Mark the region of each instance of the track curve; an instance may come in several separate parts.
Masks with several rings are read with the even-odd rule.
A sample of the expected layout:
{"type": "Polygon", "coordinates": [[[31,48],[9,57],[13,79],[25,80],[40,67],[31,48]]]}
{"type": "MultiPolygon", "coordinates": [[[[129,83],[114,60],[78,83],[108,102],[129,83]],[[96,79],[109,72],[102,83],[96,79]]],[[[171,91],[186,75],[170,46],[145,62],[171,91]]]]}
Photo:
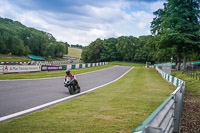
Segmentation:
{"type": "MultiPolygon", "coordinates": [[[[72,96],[68,93],[67,87],[66,89],[63,85],[63,81],[64,77],[60,77],[56,78],[37,79],[29,80],[31,79],[23,80],[14,80],[0,81],[0,117],[2,117],[25,110],[44,104],[50,102],[67,97],[68,97],[72,96]]],[[[103,85],[114,80],[118,78],[129,70],[131,69],[131,67],[123,66],[116,66],[110,68],[92,72],[76,75],[77,78],[81,87],[81,92],[84,92],[96,87],[99,86],[103,85]]]]}

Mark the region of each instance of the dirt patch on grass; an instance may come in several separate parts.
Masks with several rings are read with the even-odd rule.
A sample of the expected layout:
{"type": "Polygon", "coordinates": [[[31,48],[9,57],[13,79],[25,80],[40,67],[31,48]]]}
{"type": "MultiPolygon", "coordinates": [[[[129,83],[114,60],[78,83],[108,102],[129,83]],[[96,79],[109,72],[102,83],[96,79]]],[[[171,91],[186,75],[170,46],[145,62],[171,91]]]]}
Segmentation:
{"type": "Polygon", "coordinates": [[[200,99],[191,94],[187,92],[186,91],[184,98],[184,102],[182,115],[181,122],[181,128],[180,126],[181,131],[179,132],[184,133],[200,133],[200,99]]]}
{"type": "Polygon", "coordinates": [[[111,120],[115,117],[111,116],[99,115],[101,116],[96,117],[98,118],[106,120],[111,120]]]}

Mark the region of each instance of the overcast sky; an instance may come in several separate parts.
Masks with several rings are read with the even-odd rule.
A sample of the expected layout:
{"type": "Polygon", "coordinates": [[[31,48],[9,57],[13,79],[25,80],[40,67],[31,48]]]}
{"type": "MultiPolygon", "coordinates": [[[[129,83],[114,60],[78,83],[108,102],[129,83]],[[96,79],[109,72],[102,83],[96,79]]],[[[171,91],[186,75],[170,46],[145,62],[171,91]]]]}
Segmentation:
{"type": "Polygon", "coordinates": [[[89,44],[98,38],[104,39],[112,37],[118,37],[122,35],[127,36],[131,35],[137,37],[143,35],[150,35],[150,23],[154,17],[153,12],[160,8],[163,8],[163,3],[166,1],[160,0],[0,0],[0,17],[14,19],[12,20],[18,21],[27,26],[51,33],[58,41],[68,42],[70,44],[80,44],[85,46],[89,44]]]}

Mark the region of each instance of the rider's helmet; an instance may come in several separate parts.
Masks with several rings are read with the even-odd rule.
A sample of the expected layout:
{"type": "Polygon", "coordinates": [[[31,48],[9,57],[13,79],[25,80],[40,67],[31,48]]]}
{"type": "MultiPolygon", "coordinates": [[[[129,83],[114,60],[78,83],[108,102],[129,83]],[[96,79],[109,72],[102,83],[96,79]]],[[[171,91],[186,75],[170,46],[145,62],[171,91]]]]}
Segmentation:
{"type": "Polygon", "coordinates": [[[66,74],[69,75],[70,75],[70,70],[66,70],[66,74]]]}

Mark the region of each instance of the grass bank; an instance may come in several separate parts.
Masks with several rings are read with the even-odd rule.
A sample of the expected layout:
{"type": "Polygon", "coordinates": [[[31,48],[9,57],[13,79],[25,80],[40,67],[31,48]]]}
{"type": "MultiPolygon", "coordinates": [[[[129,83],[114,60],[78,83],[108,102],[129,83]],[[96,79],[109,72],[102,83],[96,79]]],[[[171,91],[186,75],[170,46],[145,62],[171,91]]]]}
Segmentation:
{"type": "Polygon", "coordinates": [[[25,62],[31,61],[31,59],[25,56],[17,56],[13,55],[9,56],[4,54],[0,54],[0,62],[14,62],[18,61],[25,62]]]}
{"type": "Polygon", "coordinates": [[[81,58],[82,49],[76,48],[74,48],[68,47],[68,55],[72,57],[81,58]]]}
{"type": "Polygon", "coordinates": [[[188,76],[185,74],[184,74],[180,71],[172,71],[172,75],[185,81],[186,81],[186,92],[187,92],[199,98],[200,100],[200,81],[192,78],[188,76]]]}
{"type": "Polygon", "coordinates": [[[143,67],[146,65],[142,63],[140,63],[126,62],[118,61],[115,61],[108,63],[114,65],[129,66],[139,67],[143,67]]]}
{"type": "Polygon", "coordinates": [[[172,71],[172,75],[173,75],[185,81],[186,82],[186,86],[184,100],[182,115],[180,128],[180,132],[191,133],[200,133],[200,81],[192,78],[183,73],[179,71],[172,71]]]}
{"type": "MultiPolygon", "coordinates": [[[[54,77],[65,76],[65,70],[61,70],[57,71],[45,71],[37,72],[27,73],[23,73],[7,74],[0,74],[0,80],[13,79],[30,79],[43,78],[54,77]]],[[[71,70],[71,73],[76,74],[84,73],[87,72],[94,71],[107,68],[115,66],[113,65],[104,65],[102,66],[93,67],[87,68],[75,69],[71,70]]]]}
{"type": "MultiPolygon", "coordinates": [[[[30,57],[29,59],[28,56],[19,56],[13,55],[9,56],[5,54],[0,54],[0,62],[26,62],[31,61],[30,57]]],[[[67,59],[59,58],[45,58],[45,61],[67,61],[67,59]]]]}
{"type": "Polygon", "coordinates": [[[109,133],[117,132],[124,133],[130,133],[134,129],[150,115],[174,90],[174,87],[165,81],[154,69],[146,68],[134,68],[127,74],[119,80],[111,84],[99,89],[95,91],[82,96],[56,105],[41,111],[35,112],[31,114],[11,120],[6,122],[0,123],[0,132],[12,132],[16,133],[27,132],[35,132],[40,133],[49,132],[71,132],[94,133],[100,133],[104,132],[109,133]]]}

